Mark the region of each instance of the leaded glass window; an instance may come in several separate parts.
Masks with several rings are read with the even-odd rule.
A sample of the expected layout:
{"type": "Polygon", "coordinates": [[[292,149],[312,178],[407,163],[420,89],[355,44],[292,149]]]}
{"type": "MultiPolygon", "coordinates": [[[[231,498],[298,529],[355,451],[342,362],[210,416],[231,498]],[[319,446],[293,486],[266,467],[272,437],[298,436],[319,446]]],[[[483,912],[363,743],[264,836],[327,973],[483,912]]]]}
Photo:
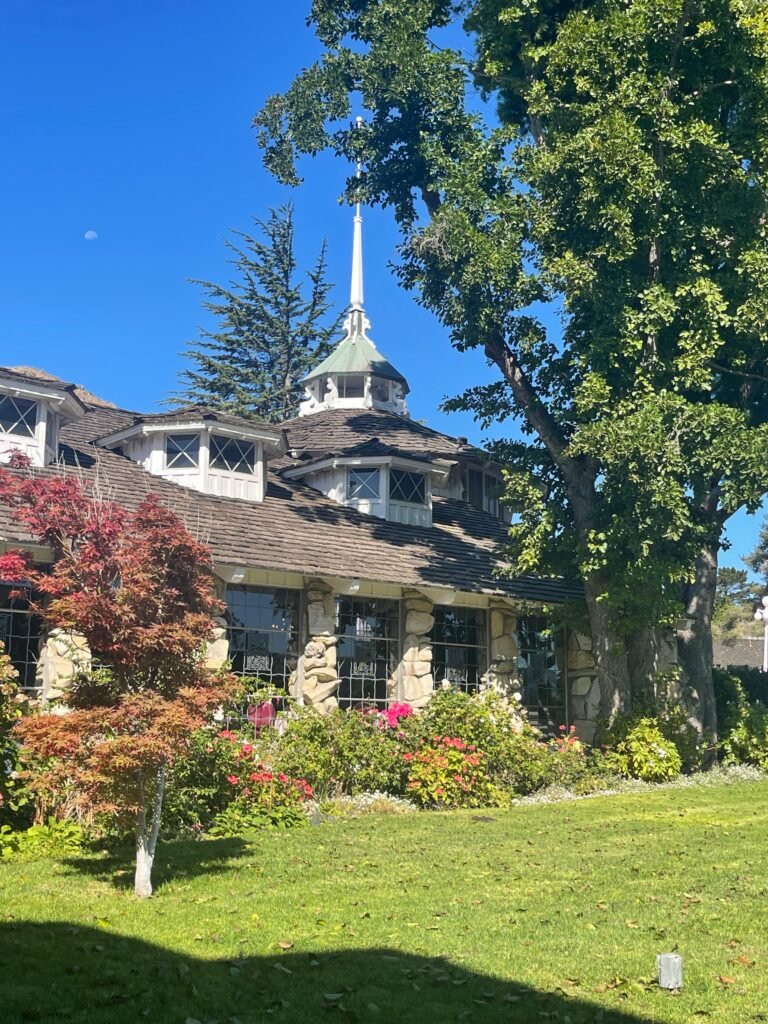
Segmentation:
{"type": "Polygon", "coordinates": [[[0,398],[0,430],[4,433],[28,437],[34,437],[37,420],[37,402],[5,395],[0,398]]]}
{"type": "Polygon", "coordinates": [[[340,679],[338,698],[341,707],[385,706],[387,701],[387,682],[397,669],[399,645],[399,606],[397,601],[338,598],[336,605],[336,627],[338,639],[338,672],[340,679]]]}
{"type": "Polygon", "coordinates": [[[557,733],[561,725],[567,725],[567,703],[565,661],[565,632],[563,628],[556,628],[543,617],[535,616],[525,616],[518,619],[518,667],[523,690],[523,700],[531,723],[546,733],[553,734],[557,733]]]}
{"type": "Polygon", "coordinates": [[[350,499],[378,499],[380,492],[380,472],[378,468],[369,469],[361,468],[349,468],[349,483],[348,494],[350,499]]]}
{"type": "Polygon", "coordinates": [[[216,469],[237,473],[253,474],[255,470],[255,443],[212,435],[210,441],[210,467],[216,469]]]}
{"type": "Polygon", "coordinates": [[[426,503],[426,495],[425,478],[423,474],[404,471],[392,468],[390,472],[390,486],[389,495],[391,500],[423,505],[426,503]]]}
{"type": "Polygon", "coordinates": [[[19,674],[19,683],[26,690],[38,689],[36,675],[41,636],[40,620],[29,612],[29,600],[22,589],[16,586],[0,585],[0,641],[19,674]]]}
{"type": "Polygon", "coordinates": [[[487,622],[485,610],[469,608],[437,605],[434,609],[435,625],[433,629],[433,668],[435,685],[439,686],[444,682],[468,692],[477,692],[487,667],[487,622]]]}
{"type": "Polygon", "coordinates": [[[240,585],[230,585],[225,592],[226,616],[228,627],[229,655],[233,672],[240,675],[255,676],[267,683],[287,688],[291,673],[297,666],[299,633],[298,591],[285,589],[258,589],[240,585]]]}
{"type": "Polygon", "coordinates": [[[166,469],[193,469],[199,466],[199,434],[173,434],[166,437],[166,469]]]}

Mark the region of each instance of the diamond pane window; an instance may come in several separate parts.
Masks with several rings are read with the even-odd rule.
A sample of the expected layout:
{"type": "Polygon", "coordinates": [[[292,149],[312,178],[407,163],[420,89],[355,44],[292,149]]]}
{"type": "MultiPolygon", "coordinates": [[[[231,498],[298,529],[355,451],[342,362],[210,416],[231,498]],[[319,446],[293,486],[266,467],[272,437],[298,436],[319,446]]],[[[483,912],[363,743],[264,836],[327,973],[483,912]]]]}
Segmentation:
{"type": "Polygon", "coordinates": [[[366,707],[387,706],[387,682],[397,670],[399,639],[399,607],[397,601],[338,598],[336,608],[338,644],[339,704],[343,707],[366,707]]]}
{"type": "Polygon", "coordinates": [[[211,468],[237,473],[250,474],[255,473],[255,446],[252,442],[248,442],[212,435],[210,441],[210,464],[211,468]]]}
{"type": "Polygon", "coordinates": [[[442,606],[434,607],[435,624],[433,631],[433,660],[435,685],[439,686],[444,682],[470,693],[478,691],[487,665],[487,642],[486,613],[482,609],[442,606]]]}
{"type": "Polygon", "coordinates": [[[546,619],[535,616],[524,616],[518,619],[518,667],[523,689],[523,701],[532,724],[550,735],[556,735],[561,725],[567,725],[565,654],[564,646],[565,632],[563,628],[555,629],[546,619]]]}
{"type": "Polygon", "coordinates": [[[0,429],[5,433],[29,437],[33,437],[37,423],[37,402],[3,395],[0,399],[0,429]]]}
{"type": "Polygon", "coordinates": [[[36,674],[41,635],[41,625],[38,618],[30,614],[28,597],[19,592],[20,588],[0,584],[0,641],[19,674],[19,683],[23,689],[31,691],[38,688],[36,674]]]}
{"type": "Polygon", "coordinates": [[[177,434],[166,437],[166,469],[184,469],[197,468],[199,464],[199,438],[197,434],[177,434]]]}
{"type": "Polygon", "coordinates": [[[349,469],[349,480],[348,495],[350,499],[375,499],[379,498],[380,488],[379,480],[380,474],[379,469],[349,469]]]}
{"type": "Polygon", "coordinates": [[[390,499],[407,503],[424,505],[426,501],[425,475],[394,469],[390,469],[390,499]]]}
{"type": "Polygon", "coordinates": [[[254,676],[267,683],[287,688],[291,673],[296,668],[298,656],[298,591],[283,589],[260,589],[231,584],[226,591],[229,656],[233,672],[239,675],[254,676]]]}

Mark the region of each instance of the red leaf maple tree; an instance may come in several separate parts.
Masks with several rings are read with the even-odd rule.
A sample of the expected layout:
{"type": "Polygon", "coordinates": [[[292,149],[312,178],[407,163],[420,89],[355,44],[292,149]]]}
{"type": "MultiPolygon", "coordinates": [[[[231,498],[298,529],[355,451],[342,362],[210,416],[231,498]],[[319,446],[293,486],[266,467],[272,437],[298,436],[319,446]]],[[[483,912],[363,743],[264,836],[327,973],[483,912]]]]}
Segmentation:
{"type": "Polygon", "coordinates": [[[0,498],[34,541],[52,552],[51,564],[39,566],[25,550],[0,555],[0,579],[30,585],[36,595],[33,608],[48,628],[82,636],[102,669],[76,674],[64,695],[65,713],[59,708],[23,719],[17,727],[24,746],[38,764],[29,784],[44,801],[60,800],[66,792],[70,804],[86,812],[107,813],[133,826],[136,839],[135,893],[143,898],[152,894],[151,874],[158,838],[168,769],[187,747],[191,733],[209,719],[214,709],[230,697],[235,680],[206,668],[205,647],[213,632],[213,617],[221,607],[214,590],[211,553],[155,495],[148,495],[132,510],[88,492],[80,479],[62,474],[41,474],[18,464],[0,470],[0,498]]]}

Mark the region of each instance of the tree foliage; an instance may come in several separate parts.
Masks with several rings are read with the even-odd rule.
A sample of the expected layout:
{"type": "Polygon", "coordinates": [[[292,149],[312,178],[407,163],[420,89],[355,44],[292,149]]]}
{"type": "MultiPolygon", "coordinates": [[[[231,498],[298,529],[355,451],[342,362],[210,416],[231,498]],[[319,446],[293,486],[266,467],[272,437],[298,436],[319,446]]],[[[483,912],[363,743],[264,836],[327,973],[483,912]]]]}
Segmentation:
{"type": "Polygon", "coordinates": [[[64,695],[68,712],[46,711],[22,719],[16,728],[27,754],[37,762],[29,784],[42,804],[66,802],[69,808],[85,816],[103,812],[134,826],[137,846],[136,894],[151,895],[151,870],[160,824],[166,772],[185,748],[193,730],[203,724],[227,694],[228,680],[214,676],[205,665],[205,642],[212,637],[213,616],[220,605],[214,594],[210,551],[193,537],[178,517],[150,494],[132,511],[87,493],[80,481],[70,476],[37,475],[11,469],[0,469],[0,501],[12,508],[16,518],[36,542],[51,551],[52,565],[37,566],[26,551],[12,551],[0,557],[0,577],[30,584],[39,597],[33,608],[48,628],[84,638],[102,669],[75,676],[64,695]]]}
{"type": "Polygon", "coordinates": [[[625,677],[632,667],[622,652],[642,630],[685,613],[689,625],[680,632],[681,654],[705,700],[701,718],[714,728],[710,631],[717,552],[726,519],[740,507],[755,508],[768,487],[768,400],[764,326],[768,319],[768,255],[765,189],[768,152],[768,20],[762,0],[415,0],[314,0],[310,19],[326,52],[266,105],[255,120],[267,165],[284,181],[297,183],[296,158],[326,148],[365,165],[362,181],[348,180],[348,196],[392,205],[403,232],[399,277],[445,324],[457,348],[480,347],[500,372],[500,381],[453,402],[487,420],[510,416],[520,424],[524,438],[506,446],[510,502],[519,519],[511,532],[512,571],[578,572],[585,582],[603,694],[603,712],[611,716],[632,700],[625,677]],[[538,314],[543,302],[559,310],[563,331],[552,333],[538,314]],[[357,131],[348,125],[353,103],[367,110],[367,123],[357,131]],[[461,28],[473,38],[474,58],[460,48],[461,28]],[[497,100],[497,118],[481,101],[497,100]]]}
{"type": "Polygon", "coordinates": [[[202,404],[247,417],[279,422],[295,414],[302,391],[300,382],[308,372],[328,354],[340,320],[329,317],[331,284],[326,279],[325,242],[315,263],[305,276],[300,276],[295,251],[294,209],[289,205],[271,211],[266,221],[255,220],[261,238],[234,231],[236,241],[226,240],[236,278],[225,286],[197,280],[208,295],[203,307],[219,322],[214,330],[201,329],[201,337],[185,354],[192,364],[179,375],[182,388],[171,400],[174,405],[202,404]]]}

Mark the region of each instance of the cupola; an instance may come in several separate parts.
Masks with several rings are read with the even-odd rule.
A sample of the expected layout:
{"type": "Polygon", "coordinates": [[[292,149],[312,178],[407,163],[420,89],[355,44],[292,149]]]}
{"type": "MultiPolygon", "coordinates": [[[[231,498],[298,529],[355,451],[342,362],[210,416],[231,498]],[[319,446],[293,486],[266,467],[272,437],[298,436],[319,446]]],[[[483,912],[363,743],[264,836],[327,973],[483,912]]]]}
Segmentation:
{"type": "Polygon", "coordinates": [[[358,202],[354,218],[352,266],[349,313],[344,323],[345,335],[331,354],[304,379],[305,397],[300,404],[299,415],[303,416],[329,409],[376,409],[407,415],[406,396],[409,390],[407,380],[378,350],[368,334],[371,325],[364,311],[363,289],[362,218],[358,202]]]}
{"type": "Polygon", "coordinates": [[[26,456],[34,466],[45,466],[58,458],[58,439],[60,426],[80,417],[86,410],[76,393],[75,386],[36,370],[25,369],[0,368],[0,462],[8,462],[13,453],[19,452],[26,456]]]}
{"type": "Polygon", "coordinates": [[[250,420],[197,405],[168,413],[136,417],[128,426],[99,439],[96,443],[140,463],[149,472],[187,487],[213,495],[262,502],[266,492],[266,469],[269,458],[280,456],[286,452],[286,439],[282,429],[268,423],[250,420]]]}

